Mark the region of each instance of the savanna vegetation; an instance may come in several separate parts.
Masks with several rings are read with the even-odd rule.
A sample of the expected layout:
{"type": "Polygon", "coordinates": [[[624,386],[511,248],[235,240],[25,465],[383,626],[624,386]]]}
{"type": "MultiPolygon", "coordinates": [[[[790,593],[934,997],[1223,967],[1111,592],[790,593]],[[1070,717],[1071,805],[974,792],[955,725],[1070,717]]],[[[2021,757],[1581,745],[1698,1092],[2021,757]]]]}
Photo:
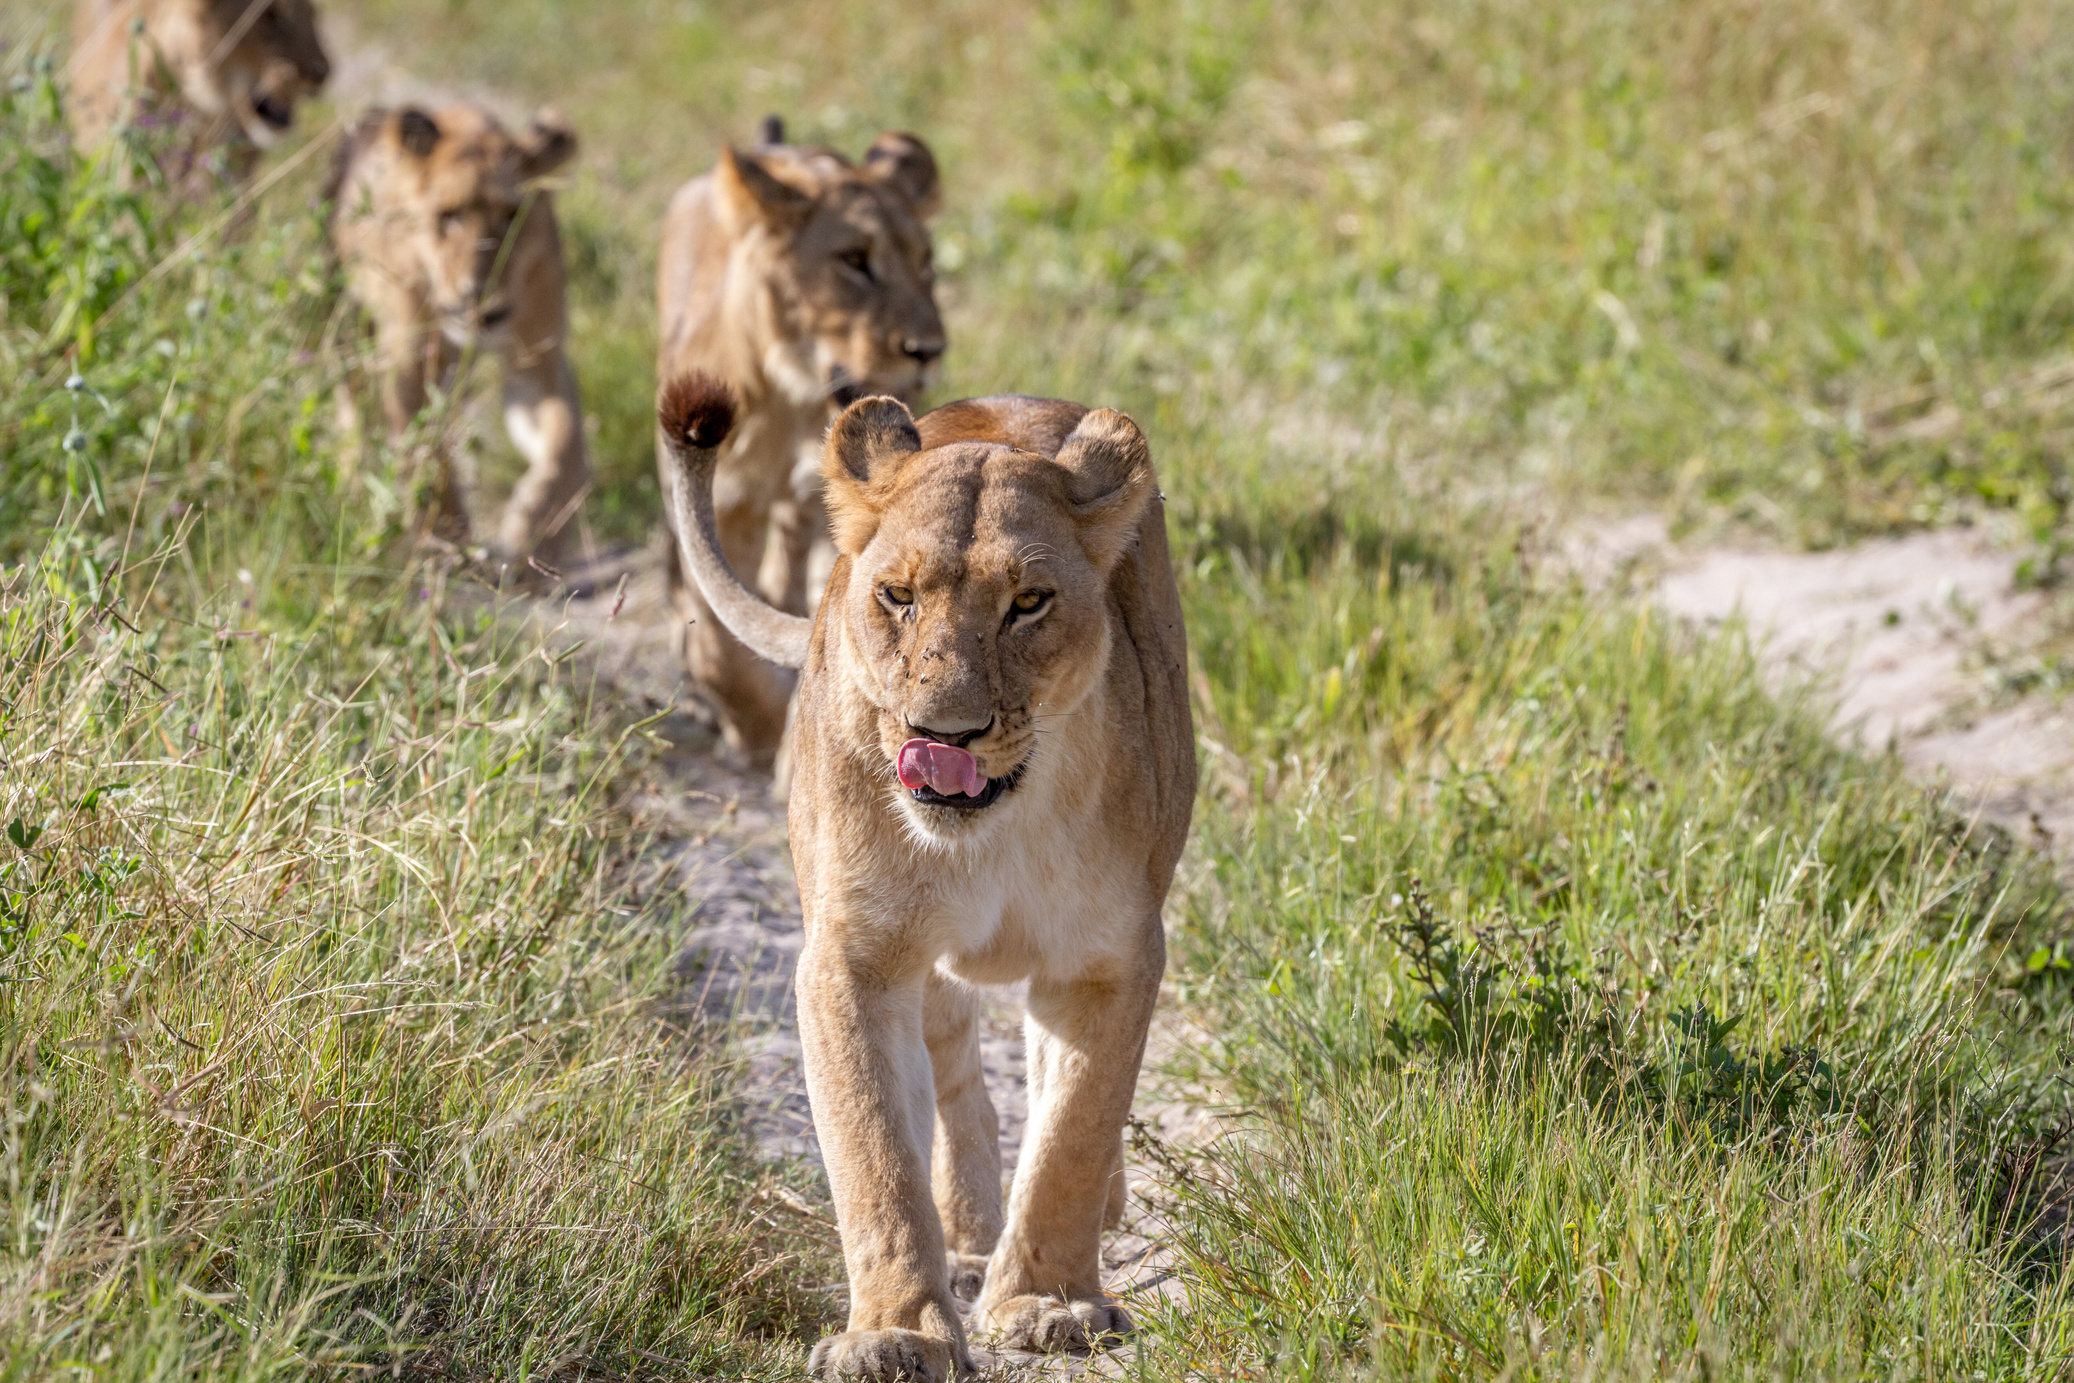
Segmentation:
{"type": "MultiPolygon", "coordinates": [[[[1220,1142],[1137,1147],[1161,1184],[1188,1305],[1143,1310],[1145,1376],[2061,1378],[2074,1352],[2063,1230],[2069,906],[2048,860],[1825,733],[1820,688],[1768,689],[1737,631],[1696,632],[1563,573],[1549,533],[1581,510],[1638,505],[1808,543],[2011,510],[2049,582],[2069,523],[2066,431],[2074,404],[2074,14],[2048,0],[1208,5],[332,0],[333,40],[443,81],[563,108],[587,142],[562,206],[600,485],[585,516],[594,547],[641,544],[651,531],[652,235],[667,193],[767,111],[851,152],[889,125],[922,131],[945,168],[937,253],[953,342],[942,397],[1011,388],[1127,407],[1154,439],[1189,613],[1204,791],[1173,914],[1175,1003],[1214,1037],[1186,1058],[1233,1102],[1220,1142]]],[[[245,210],[172,201],[152,184],[153,130],[95,164],[62,135],[63,44],[47,14],[7,12],[0,156],[0,1097],[5,1119],[0,1375],[11,1378],[799,1376],[838,1279],[809,1168],[757,1164],[732,1122],[730,1052],[689,1018],[670,957],[691,901],[659,883],[627,796],[651,769],[653,726],[410,533],[420,460],[342,435],[331,403],[358,350],[312,206],[334,112],[314,111],[245,210]]]]}

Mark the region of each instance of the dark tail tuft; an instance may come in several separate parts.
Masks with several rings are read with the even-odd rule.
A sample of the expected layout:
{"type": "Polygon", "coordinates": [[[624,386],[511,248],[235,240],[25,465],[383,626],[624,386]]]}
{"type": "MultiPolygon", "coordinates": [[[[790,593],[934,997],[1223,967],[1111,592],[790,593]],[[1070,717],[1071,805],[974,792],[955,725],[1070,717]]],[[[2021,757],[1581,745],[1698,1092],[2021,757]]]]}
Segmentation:
{"type": "Polygon", "coordinates": [[[658,418],[666,438],[678,446],[704,450],[716,448],[724,442],[733,425],[735,404],[731,391],[720,380],[701,372],[689,372],[669,382],[662,391],[658,404],[658,418]]]}
{"type": "Polygon", "coordinates": [[[763,119],[760,126],[760,143],[767,145],[779,145],[785,143],[785,132],[782,118],[776,114],[768,114],[763,119]]]}

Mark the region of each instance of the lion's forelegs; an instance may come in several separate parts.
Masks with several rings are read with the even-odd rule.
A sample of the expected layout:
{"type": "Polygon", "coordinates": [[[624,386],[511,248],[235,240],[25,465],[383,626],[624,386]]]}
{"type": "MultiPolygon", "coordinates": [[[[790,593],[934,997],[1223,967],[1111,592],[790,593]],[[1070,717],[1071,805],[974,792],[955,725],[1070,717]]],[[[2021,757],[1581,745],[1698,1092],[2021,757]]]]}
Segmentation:
{"type": "Polygon", "coordinates": [[[769,602],[791,613],[808,614],[814,596],[809,586],[810,559],[815,543],[826,538],[828,527],[822,496],[819,470],[821,450],[818,431],[810,443],[801,448],[801,455],[784,487],[771,504],[769,518],[770,527],[757,576],[757,586],[769,602]]]}
{"type": "Polygon", "coordinates": [[[362,275],[356,286],[375,324],[376,368],[379,375],[383,422],[392,441],[401,438],[426,405],[429,385],[428,375],[442,364],[436,338],[422,325],[414,300],[371,275],[362,275]]]}
{"type": "Polygon", "coordinates": [[[976,1297],[984,1279],[986,1261],[998,1242],[1003,1222],[999,1122],[985,1085],[978,1041],[978,995],[968,986],[932,970],[924,989],[924,1029],[935,1087],[936,1119],[932,1178],[934,1197],[948,1246],[951,1287],[955,1295],[968,1300],[976,1297]]]}
{"type": "MultiPolygon", "coordinates": [[[[1127,1192],[1122,1137],[1120,1132],[1111,1161],[1103,1223],[1105,1229],[1114,1229],[1119,1226],[1127,1209],[1127,1192]]],[[[1042,1085],[1044,1068],[1042,1060],[1034,1059],[1042,1053],[1042,1042],[1033,1032],[1029,1042],[1034,1057],[1026,1066],[1026,1084],[1029,1107],[1034,1110],[1043,1105],[1042,1085]]]]}
{"type": "Polygon", "coordinates": [[[801,956],[796,980],[800,1031],[809,1096],[837,1213],[850,1289],[848,1329],[819,1342],[811,1366],[822,1377],[916,1378],[938,1383],[971,1366],[947,1279],[944,1234],[929,1193],[929,1155],[935,1100],[922,1014],[923,975],[889,981],[879,964],[856,964],[837,946],[817,938],[801,956]]]}
{"type": "MultiPolygon", "coordinates": [[[[376,300],[369,307],[377,318],[377,349],[384,422],[392,441],[403,438],[426,406],[430,381],[443,375],[448,365],[448,352],[438,335],[421,329],[405,302],[376,300]]],[[[430,529],[454,541],[465,541],[469,533],[468,504],[444,429],[425,439],[423,455],[434,465],[430,498],[430,529]]]]}
{"type": "Polygon", "coordinates": [[[1034,978],[1029,992],[1027,1029],[1033,1098],[1031,1124],[1011,1195],[1005,1232],[989,1264],[986,1285],[974,1314],[1009,1347],[1042,1350],[1075,1349],[1131,1329],[1128,1318],[1107,1296],[1101,1286],[1100,1236],[1111,1198],[1122,1130],[1132,1099],[1164,958],[1155,953],[1142,967],[1064,982],[1034,978]]]}
{"type": "Polygon", "coordinates": [[[504,422],[513,443],[526,459],[529,467],[515,487],[501,515],[498,538],[501,549],[515,557],[537,551],[551,561],[565,549],[564,538],[589,486],[590,477],[576,377],[565,356],[556,350],[539,352],[538,358],[521,367],[515,364],[506,369],[503,396],[504,422]]]}

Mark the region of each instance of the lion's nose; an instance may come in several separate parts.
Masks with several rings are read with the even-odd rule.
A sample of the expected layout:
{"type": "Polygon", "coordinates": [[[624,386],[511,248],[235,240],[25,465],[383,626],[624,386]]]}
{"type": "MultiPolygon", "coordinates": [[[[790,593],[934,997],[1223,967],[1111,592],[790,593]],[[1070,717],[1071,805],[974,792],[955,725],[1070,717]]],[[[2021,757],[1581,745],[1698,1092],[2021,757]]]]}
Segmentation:
{"type": "Polygon", "coordinates": [[[940,337],[906,337],[900,345],[905,354],[924,366],[942,355],[945,350],[945,341],[940,337]]]}
{"type": "Polygon", "coordinates": [[[983,722],[975,724],[969,722],[961,723],[942,715],[934,717],[939,723],[932,727],[910,722],[910,728],[916,736],[932,739],[944,743],[962,747],[985,734],[993,726],[994,718],[990,713],[983,722]]]}

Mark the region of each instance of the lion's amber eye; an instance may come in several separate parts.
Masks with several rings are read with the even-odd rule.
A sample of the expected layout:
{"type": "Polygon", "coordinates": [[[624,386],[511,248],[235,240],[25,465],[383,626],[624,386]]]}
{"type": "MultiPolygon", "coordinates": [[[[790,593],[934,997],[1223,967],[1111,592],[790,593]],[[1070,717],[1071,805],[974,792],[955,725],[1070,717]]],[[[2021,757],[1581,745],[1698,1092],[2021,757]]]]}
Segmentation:
{"type": "Polygon", "coordinates": [[[889,585],[882,588],[882,596],[892,605],[903,607],[911,605],[913,600],[913,594],[911,589],[905,586],[897,585],[889,585]]]}
{"type": "Polygon", "coordinates": [[[1034,613],[1045,605],[1049,598],[1049,593],[1035,590],[1027,590],[1016,594],[1012,603],[1015,612],[1025,614],[1034,613]]]}

